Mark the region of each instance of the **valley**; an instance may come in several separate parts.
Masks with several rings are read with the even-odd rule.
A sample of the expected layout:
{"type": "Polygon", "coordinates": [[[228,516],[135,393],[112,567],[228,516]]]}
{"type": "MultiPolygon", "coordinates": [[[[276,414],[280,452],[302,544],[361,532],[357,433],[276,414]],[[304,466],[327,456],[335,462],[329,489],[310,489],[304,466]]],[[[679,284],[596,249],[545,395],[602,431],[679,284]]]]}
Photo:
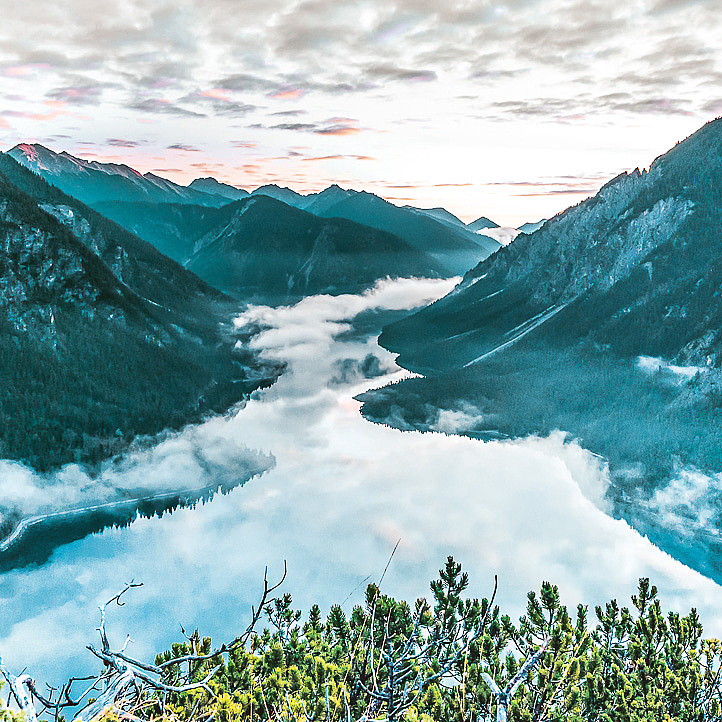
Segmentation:
{"type": "Polygon", "coordinates": [[[605,495],[614,515],[625,520],[677,558],[720,582],[722,575],[719,558],[721,450],[720,291],[722,279],[719,250],[719,170],[722,166],[722,121],[716,119],[660,157],[646,171],[623,174],[606,184],[597,195],[563,212],[470,270],[450,294],[414,315],[385,327],[379,343],[397,354],[400,366],[424,375],[361,396],[365,417],[402,428],[430,429],[443,414],[458,414],[457,432],[473,435],[491,430],[511,439],[561,431],[609,463],[610,485],[605,495]]]}
{"type": "MultiPolygon", "coordinates": [[[[431,430],[423,433],[368,423],[359,412],[358,395],[401,382],[409,375],[375,342],[381,327],[453,289],[455,281],[409,279],[381,282],[364,294],[309,297],[289,307],[252,306],[238,315],[237,327],[262,329],[250,343],[266,362],[286,365],[276,384],[254,395],[244,407],[173,435],[157,448],[137,457],[123,481],[119,472],[108,479],[129,486],[144,478],[159,484],[176,484],[181,469],[185,479],[234,480],[243,459],[254,459],[254,448],[275,459],[271,468],[244,484],[200,504],[157,517],[147,515],[56,547],[45,563],[6,571],[0,578],[0,613],[5,621],[0,641],[5,660],[22,660],[40,679],[55,680],[62,670],[89,671],[94,664],[81,642],[92,637],[97,605],[122,578],[145,583],[131,603],[113,613],[113,639],[132,633],[128,652],[146,660],[178,639],[172,619],[190,630],[202,622],[204,633],[223,639],[244,624],[266,564],[272,576],[288,565],[287,587],[301,609],[343,601],[344,610],[362,602],[365,582],[381,574],[396,543],[401,539],[383,583],[389,592],[411,600],[424,593],[423,575],[446,553],[463,560],[474,581],[471,593],[482,593],[499,573],[499,601],[516,615],[526,591],[553,577],[562,595],[593,604],[605,600],[610,584],[621,593],[633,593],[639,576],[651,576],[676,609],[695,604],[712,635],[722,628],[720,586],[669,556],[624,522],[613,518],[605,505],[609,476],[602,461],[559,433],[513,440],[482,440],[431,430]]],[[[438,427],[450,432],[463,418],[458,409],[437,420],[438,427]]]]}

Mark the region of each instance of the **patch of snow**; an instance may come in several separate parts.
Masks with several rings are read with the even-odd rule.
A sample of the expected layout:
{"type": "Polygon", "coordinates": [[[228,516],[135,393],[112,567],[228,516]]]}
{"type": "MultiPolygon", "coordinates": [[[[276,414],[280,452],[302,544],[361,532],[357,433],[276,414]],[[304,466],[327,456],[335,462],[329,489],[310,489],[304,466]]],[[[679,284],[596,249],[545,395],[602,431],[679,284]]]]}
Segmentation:
{"type": "Polygon", "coordinates": [[[701,366],[681,366],[670,364],[662,358],[647,356],[639,356],[637,360],[637,365],[642,371],[651,375],[660,371],[667,371],[680,378],[680,380],[688,380],[700,373],[706,372],[708,368],[701,366]]]}

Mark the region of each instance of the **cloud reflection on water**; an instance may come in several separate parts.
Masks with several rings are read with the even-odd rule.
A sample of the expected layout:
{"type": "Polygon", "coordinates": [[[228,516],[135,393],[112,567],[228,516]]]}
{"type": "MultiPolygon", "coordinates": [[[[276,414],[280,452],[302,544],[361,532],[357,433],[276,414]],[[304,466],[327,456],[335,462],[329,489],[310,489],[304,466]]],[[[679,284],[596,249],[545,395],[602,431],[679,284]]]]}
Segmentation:
{"type": "Polygon", "coordinates": [[[26,666],[38,679],[56,679],[85,670],[93,662],[83,646],[93,638],[97,606],[133,577],[145,583],[122,609],[114,610],[108,626],[118,642],[130,631],[132,653],[148,659],[179,636],[177,622],[221,639],[235,635],[256,597],[265,564],[278,574],[288,559],[287,589],[304,610],[316,601],[326,607],[355,591],[345,606],[361,601],[365,577],[378,578],[397,539],[402,541],[384,581],[387,592],[411,598],[427,593],[429,580],[450,553],[470,571],[473,594],[488,594],[495,573],[500,577],[500,601],[511,614],[520,612],[527,591],[547,579],[559,584],[564,601],[596,603],[612,596],[628,598],[640,576],[652,576],[667,605],[684,609],[696,605],[710,633],[721,633],[722,589],[663,553],[627,525],[604,514],[589,499],[600,498],[606,482],[604,465],[561,434],[510,442],[482,441],[439,433],[404,432],[363,421],[353,397],[367,388],[404,376],[398,370],[378,379],[329,384],[343,358],[363,359],[373,352],[390,369],[392,356],[378,347],[374,338],[335,340],[354,315],[372,309],[411,308],[447,292],[450,282],[409,280],[382,283],[363,296],[313,297],[285,309],[251,308],[242,320],[263,323],[268,329],[253,342],[268,356],[289,361],[289,369],[274,387],[257,394],[238,415],[212,419],[193,432],[205,447],[219,449],[243,446],[273,454],[278,464],[267,474],[195,510],[184,509],[162,519],[140,519],[127,529],[111,530],[59,549],[48,564],[38,569],[13,572],[0,578],[0,652],[14,669],[26,666]]]}

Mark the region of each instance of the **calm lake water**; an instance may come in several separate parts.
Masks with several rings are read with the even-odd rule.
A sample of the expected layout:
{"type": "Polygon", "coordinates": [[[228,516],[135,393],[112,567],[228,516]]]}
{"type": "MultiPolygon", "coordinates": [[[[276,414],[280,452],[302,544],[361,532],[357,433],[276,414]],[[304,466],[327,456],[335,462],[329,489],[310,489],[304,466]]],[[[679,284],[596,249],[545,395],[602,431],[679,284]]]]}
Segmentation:
{"type": "MultiPolygon", "coordinates": [[[[511,614],[521,612],[527,591],[548,580],[558,584],[565,601],[595,603],[614,597],[627,600],[640,576],[650,576],[659,587],[666,606],[684,610],[696,605],[709,634],[722,634],[722,588],[663,553],[623,522],[604,513],[605,468],[599,459],[559,435],[515,441],[483,441],[439,433],[404,432],[363,420],[354,395],[404,377],[389,354],[378,346],[369,321],[391,311],[419,306],[449,291],[452,281],[403,280],[383,283],[362,296],[311,297],[290,308],[248,308],[237,323],[260,322],[266,329],[253,342],[267,357],[287,361],[288,369],[273,387],[258,394],[242,410],[188,429],[134,462],[132,474],[185,488],[197,482],[194,469],[178,451],[191,445],[212,461],[204,473],[219,473],[223,484],[249,450],[274,457],[272,469],[204,505],[152,519],[139,518],[126,529],[110,529],[57,549],[45,565],[6,572],[0,579],[0,653],[11,670],[27,669],[36,679],[54,681],[97,668],[85,645],[95,641],[99,605],[133,579],[145,585],[129,594],[126,606],[109,611],[108,631],[119,647],[130,633],[129,653],[148,660],[180,637],[180,625],[212,635],[219,642],[236,635],[257,598],[266,564],[271,578],[279,576],[287,559],[289,572],[285,587],[300,608],[343,602],[346,610],[362,600],[365,583],[378,580],[397,541],[401,541],[384,580],[385,591],[411,599],[428,592],[428,582],[451,553],[470,571],[472,594],[489,594],[495,573],[499,575],[499,601],[511,614]]],[[[453,428],[453,411],[444,417],[444,429],[453,428]]]]}

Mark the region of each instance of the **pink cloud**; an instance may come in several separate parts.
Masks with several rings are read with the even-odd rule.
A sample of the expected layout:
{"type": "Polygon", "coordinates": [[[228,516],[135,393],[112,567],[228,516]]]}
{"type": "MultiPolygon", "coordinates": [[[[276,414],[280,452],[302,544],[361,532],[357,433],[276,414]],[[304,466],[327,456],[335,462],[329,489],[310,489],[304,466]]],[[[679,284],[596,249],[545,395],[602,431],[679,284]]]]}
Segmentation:
{"type": "Polygon", "coordinates": [[[230,92],[229,90],[221,88],[213,88],[206,90],[199,93],[200,96],[205,97],[228,101],[230,92]]]}
{"type": "Polygon", "coordinates": [[[274,99],[282,99],[284,100],[297,99],[305,95],[306,91],[302,89],[298,88],[284,88],[277,91],[271,93],[267,96],[274,99]]]}
{"type": "Polygon", "coordinates": [[[47,63],[30,63],[26,64],[13,66],[7,66],[2,72],[3,75],[10,77],[24,77],[30,75],[39,70],[47,70],[52,67],[47,63]]]}
{"type": "Polygon", "coordinates": [[[85,116],[70,112],[66,108],[66,102],[58,100],[44,100],[42,104],[51,109],[47,112],[43,113],[10,110],[5,111],[5,115],[39,121],[45,121],[54,120],[61,116],[70,116],[82,119],[87,119],[85,116]]]}
{"type": "Polygon", "coordinates": [[[316,130],[315,133],[323,135],[342,136],[357,134],[361,132],[361,129],[357,127],[346,126],[342,125],[336,125],[316,130]]]}

